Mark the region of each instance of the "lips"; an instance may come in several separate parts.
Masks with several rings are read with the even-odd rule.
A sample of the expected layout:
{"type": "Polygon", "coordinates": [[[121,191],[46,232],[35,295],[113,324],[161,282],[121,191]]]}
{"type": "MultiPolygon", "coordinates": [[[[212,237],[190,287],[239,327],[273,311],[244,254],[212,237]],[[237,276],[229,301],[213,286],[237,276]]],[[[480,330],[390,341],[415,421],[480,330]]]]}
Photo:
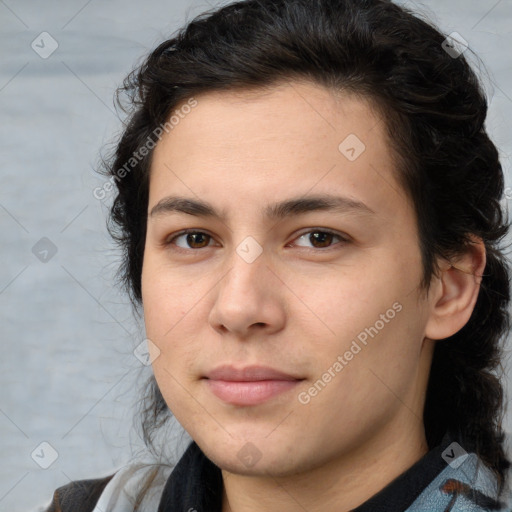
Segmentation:
{"type": "Polygon", "coordinates": [[[218,367],[207,374],[206,378],[214,380],[245,382],[271,380],[280,380],[284,381],[299,380],[298,378],[280,371],[268,367],[258,366],[251,366],[240,369],[237,369],[232,366],[226,365],[218,367]]]}
{"type": "Polygon", "coordinates": [[[216,368],[208,373],[204,379],[209,390],[221,400],[229,404],[241,406],[256,405],[267,401],[296,387],[303,379],[272,368],[260,366],[251,366],[239,369],[228,365],[224,365],[216,368]]]}

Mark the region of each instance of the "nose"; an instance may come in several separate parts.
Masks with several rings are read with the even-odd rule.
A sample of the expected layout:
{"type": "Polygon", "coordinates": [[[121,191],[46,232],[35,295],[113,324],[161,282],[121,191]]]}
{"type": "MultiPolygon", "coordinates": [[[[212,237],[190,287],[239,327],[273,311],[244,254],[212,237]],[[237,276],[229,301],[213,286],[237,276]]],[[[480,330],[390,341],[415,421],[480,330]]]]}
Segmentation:
{"type": "Polygon", "coordinates": [[[249,263],[234,252],[228,270],[215,289],[215,300],[209,316],[209,323],[215,330],[224,335],[230,333],[241,339],[245,339],[255,334],[269,334],[277,332],[284,327],[286,319],[285,296],[282,282],[267,264],[264,252],[254,261],[249,263]]]}

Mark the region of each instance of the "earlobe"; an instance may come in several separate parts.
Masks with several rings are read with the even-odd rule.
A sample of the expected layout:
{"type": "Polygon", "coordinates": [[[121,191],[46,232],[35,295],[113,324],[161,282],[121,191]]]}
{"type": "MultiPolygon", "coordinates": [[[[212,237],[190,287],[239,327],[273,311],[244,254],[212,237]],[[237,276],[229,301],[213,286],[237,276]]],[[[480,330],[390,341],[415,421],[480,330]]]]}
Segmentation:
{"type": "Polygon", "coordinates": [[[473,241],[468,247],[465,253],[451,260],[447,265],[441,266],[441,273],[436,279],[437,293],[431,295],[431,312],[426,327],[425,336],[430,339],[435,340],[448,338],[460,330],[469,321],[477,300],[481,282],[486,263],[486,254],[485,245],[481,239],[473,237],[473,241]]]}

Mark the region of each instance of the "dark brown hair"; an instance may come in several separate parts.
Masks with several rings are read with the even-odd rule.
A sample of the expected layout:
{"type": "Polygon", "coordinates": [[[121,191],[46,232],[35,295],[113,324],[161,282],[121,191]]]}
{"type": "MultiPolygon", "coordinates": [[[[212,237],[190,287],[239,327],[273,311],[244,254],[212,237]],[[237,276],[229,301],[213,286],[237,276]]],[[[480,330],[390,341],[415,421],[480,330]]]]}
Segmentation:
{"type": "MultiPolygon", "coordinates": [[[[424,413],[426,436],[430,448],[439,443],[446,430],[457,435],[464,450],[475,452],[496,476],[502,490],[510,464],[503,449],[503,389],[495,370],[501,367],[501,343],[509,328],[509,270],[499,244],[509,229],[500,205],[505,183],[497,149],[484,130],[488,103],[479,81],[464,55],[449,55],[443,44],[446,37],[433,24],[388,0],[249,0],[237,2],[198,16],[152,52],[126,79],[118,97],[129,114],[128,123],[104,172],[115,182],[117,188],[109,223],[110,232],[122,247],[124,259],[119,273],[136,307],[141,305],[141,275],[146,230],[151,150],[119,178],[119,171],[168,119],[174,109],[191,97],[210,91],[268,87],[283,81],[298,79],[366,97],[385,114],[389,143],[396,156],[397,174],[404,190],[415,206],[424,270],[422,286],[427,289],[433,275],[437,274],[436,258],[450,258],[465,251],[474,235],[485,242],[487,262],[476,306],[468,323],[456,335],[436,343],[424,413]]],[[[171,416],[153,377],[142,416],[143,436],[150,446],[156,429],[171,416]]]]}

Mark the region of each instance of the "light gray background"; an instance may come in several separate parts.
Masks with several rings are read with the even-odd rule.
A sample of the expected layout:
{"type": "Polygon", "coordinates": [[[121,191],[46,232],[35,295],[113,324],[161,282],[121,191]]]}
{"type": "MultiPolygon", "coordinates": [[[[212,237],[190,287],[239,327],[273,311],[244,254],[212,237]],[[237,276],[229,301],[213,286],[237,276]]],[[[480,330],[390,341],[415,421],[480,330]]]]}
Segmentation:
{"type": "MultiPolygon", "coordinates": [[[[0,469],[0,509],[12,512],[35,510],[49,502],[55,488],[76,479],[99,477],[111,473],[129,460],[142,445],[132,426],[132,414],[140,383],[145,381],[149,371],[131,353],[144,338],[141,327],[134,321],[126,297],[114,287],[113,274],[119,260],[105,229],[105,207],[91,192],[104,181],[93,172],[99,161],[99,150],[113,140],[120,127],[112,104],[113,92],[138,59],[189,19],[216,4],[197,1],[174,1],[152,0],[140,2],[86,0],[33,2],[26,0],[0,0],[0,129],[1,153],[0,221],[1,233],[0,270],[1,360],[0,433],[2,461],[0,469]],[[48,59],[42,59],[30,46],[46,30],[60,45],[48,59]],[[47,263],[38,260],[31,249],[42,237],[49,238],[58,251],[47,263]],[[39,443],[48,442],[59,456],[47,470],[36,464],[50,461],[52,451],[39,443]]],[[[489,133],[500,149],[509,186],[512,142],[512,72],[510,59],[512,15],[512,0],[427,0],[421,3],[410,0],[405,4],[428,15],[447,34],[457,30],[486,64],[481,71],[490,100],[489,133]]],[[[511,414],[507,415],[506,430],[512,431],[511,414]]],[[[512,378],[505,382],[510,395],[512,378]]]]}

